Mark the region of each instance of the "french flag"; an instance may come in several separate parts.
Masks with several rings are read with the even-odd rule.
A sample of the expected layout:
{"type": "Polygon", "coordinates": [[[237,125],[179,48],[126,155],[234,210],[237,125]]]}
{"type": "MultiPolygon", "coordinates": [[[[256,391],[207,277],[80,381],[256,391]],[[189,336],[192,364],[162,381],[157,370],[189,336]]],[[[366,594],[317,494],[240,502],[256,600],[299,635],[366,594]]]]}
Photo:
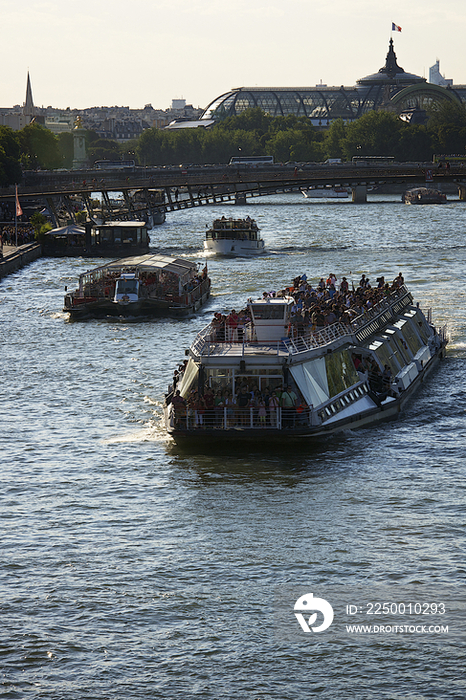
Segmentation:
{"type": "Polygon", "coordinates": [[[402,28],[401,27],[397,25],[392,22],[392,31],[402,32],[402,28]]]}

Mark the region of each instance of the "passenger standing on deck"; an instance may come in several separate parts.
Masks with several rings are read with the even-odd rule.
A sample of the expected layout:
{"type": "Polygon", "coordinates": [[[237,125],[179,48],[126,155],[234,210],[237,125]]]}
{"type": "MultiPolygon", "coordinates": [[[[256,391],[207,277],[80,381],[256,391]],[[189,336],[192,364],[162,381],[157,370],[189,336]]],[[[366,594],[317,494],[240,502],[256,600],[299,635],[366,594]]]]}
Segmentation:
{"type": "Polygon", "coordinates": [[[202,427],[204,422],[205,406],[204,400],[201,395],[197,394],[195,404],[195,416],[196,428],[202,427]]]}
{"type": "Polygon", "coordinates": [[[266,423],[267,412],[264,399],[260,399],[258,403],[258,414],[257,412],[260,427],[265,427],[266,423]]]}
{"type": "Polygon", "coordinates": [[[236,402],[234,398],[232,393],[229,393],[225,401],[225,405],[227,409],[227,426],[232,427],[235,422],[236,402]]]}
{"type": "Polygon", "coordinates": [[[343,277],[340,286],[340,292],[344,294],[347,292],[349,287],[348,282],[346,277],[343,277]]]}
{"type": "Polygon", "coordinates": [[[295,420],[297,397],[294,391],[293,392],[288,384],[281,396],[281,405],[283,410],[283,414],[282,427],[287,428],[291,428],[294,426],[295,420]]]}
{"type": "Polygon", "coordinates": [[[272,396],[270,397],[269,404],[269,409],[270,423],[272,427],[277,427],[278,420],[278,414],[277,414],[280,403],[278,398],[276,392],[272,392],[272,396]]]}
{"type": "Polygon", "coordinates": [[[180,428],[186,419],[186,403],[184,398],[180,395],[180,390],[176,390],[176,392],[172,399],[175,417],[175,427],[180,428]]]}
{"type": "Polygon", "coordinates": [[[236,402],[238,410],[239,419],[240,425],[248,425],[248,416],[249,412],[248,409],[250,401],[251,396],[247,390],[247,387],[243,385],[240,390],[237,396],[236,402]]]}
{"type": "Polygon", "coordinates": [[[215,402],[215,397],[211,387],[207,387],[206,391],[204,393],[204,402],[205,406],[204,423],[206,427],[213,427],[215,414],[214,412],[215,402]]]}
{"type": "Polygon", "coordinates": [[[237,342],[237,336],[238,316],[234,308],[231,312],[228,316],[226,323],[228,331],[228,340],[231,342],[237,342]]]}
{"type": "Polygon", "coordinates": [[[245,324],[246,326],[246,316],[243,310],[238,314],[237,329],[237,336],[238,342],[243,343],[245,324]]]}

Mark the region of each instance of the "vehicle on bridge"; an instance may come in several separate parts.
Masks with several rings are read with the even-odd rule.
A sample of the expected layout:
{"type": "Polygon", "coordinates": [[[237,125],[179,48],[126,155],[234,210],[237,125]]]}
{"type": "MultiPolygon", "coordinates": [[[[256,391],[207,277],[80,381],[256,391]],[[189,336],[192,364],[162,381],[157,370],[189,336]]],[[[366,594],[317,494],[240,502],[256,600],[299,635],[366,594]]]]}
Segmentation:
{"type": "Polygon", "coordinates": [[[135,161],[133,160],[112,161],[104,160],[99,160],[94,162],[94,167],[99,170],[109,170],[132,169],[135,167],[135,161]]]}
{"type": "Polygon", "coordinates": [[[246,157],[232,157],[229,162],[229,165],[243,166],[247,166],[272,165],[274,164],[274,156],[248,156],[246,157]]]}

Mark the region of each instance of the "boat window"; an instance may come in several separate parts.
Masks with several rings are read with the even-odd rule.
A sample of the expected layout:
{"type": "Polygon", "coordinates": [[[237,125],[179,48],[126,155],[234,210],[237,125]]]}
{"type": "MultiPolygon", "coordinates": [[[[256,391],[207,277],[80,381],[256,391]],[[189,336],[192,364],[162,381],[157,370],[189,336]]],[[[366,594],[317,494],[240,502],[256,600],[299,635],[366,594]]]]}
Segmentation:
{"type": "Polygon", "coordinates": [[[102,228],[98,230],[100,242],[104,244],[113,243],[113,229],[109,228],[102,228]]]}
{"type": "Polygon", "coordinates": [[[333,353],[325,356],[325,362],[328,382],[329,394],[330,397],[337,395],[357,382],[359,378],[348,350],[333,353]]]}
{"type": "Polygon", "coordinates": [[[119,279],[116,283],[116,294],[138,294],[138,279],[119,279]]]}
{"type": "Polygon", "coordinates": [[[226,390],[235,393],[243,384],[247,386],[249,391],[256,389],[264,392],[267,388],[271,392],[284,383],[283,375],[277,372],[277,369],[268,369],[264,368],[253,370],[248,370],[243,373],[233,369],[225,368],[205,368],[206,383],[216,392],[226,390]]]}
{"type": "Polygon", "coordinates": [[[396,358],[401,368],[402,367],[409,363],[411,359],[407,350],[403,347],[401,342],[398,338],[394,332],[387,331],[387,338],[391,350],[392,356],[396,357],[396,358]]]}
{"type": "Polygon", "coordinates": [[[232,393],[233,389],[233,382],[234,370],[227,368],[210,368],[205,370],[206,383],[211,387],[214,392],[227,390],[232,393]]]}
{"type": "Polygon", "coordinates": [[[383,367],[387,364],[390,368],[393,374],[397,374],[403,365],[400,362],[397,358],[397,354],[395,350],[389,343],[389,338],[384,337],[385,342],[379,344],[375,351],[376,356],[380,361],[383,367]]]}
{"type": "Polygon", "coordinates": [[[412,323],[406,322],[401,329],[404,338],[413,354],[414,356],[422,346],[422,344],[418,336],[414,330],[411,326],[412,323]]]}
{"type": "Polygon", "coordinates": [[[285,317],[285,313],[289,305],[277,304],[254,304],[250,306],[252,313],[255,320],[283,320],[285,317]]]}
{"type": "Polygon", "coordinates": [[[431,335],[431,331],[424,317],[420,313],[416,312],[416,315],[414,319],[414,323],[416,324],[416,329],[424,343],[427,344],[428,340],[431,335]]]}

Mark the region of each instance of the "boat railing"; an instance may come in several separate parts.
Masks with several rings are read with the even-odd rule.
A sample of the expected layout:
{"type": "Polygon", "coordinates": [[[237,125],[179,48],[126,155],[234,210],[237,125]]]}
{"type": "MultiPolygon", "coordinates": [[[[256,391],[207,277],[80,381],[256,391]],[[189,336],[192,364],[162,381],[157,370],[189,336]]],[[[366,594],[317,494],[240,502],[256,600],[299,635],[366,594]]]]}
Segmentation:
{"type": "Polygon", "coordinates": [[[347,324],[339,322],[314,330],[309,330],[299,336],[292,324],[287,335],[278,340],[268,341],[257,341],[253,323],[249,322],[243,326],[237,326],[233,328],[226,323],[213,321],[200,332],[191,347],[191,351],[197,356],[205,355],[209,356],[228,349],[231,354],[240,355],[262,352],[284,353],[295,355],[325,346],[346,336],[350,338],[355,337],[360,343],[377,331],[382,329],[398,314],[406,307],[412,303],[412,295],[403,285],[371,307],[366,309],[347,324]]]}
{"type": "Polygon", "coordinates": [[[275,341],[266,341],[248,340],[244,337],[242,338],[229,338],[228,333],[228,329],[222,329],[220,338],[218,335],[218,327],[210,324],[199,333],[191,347],[191,352],[196,356],[210,356],[218,354],[227,354],[243,357],[247,355],[262,353],[277,355],[283,353],[288,354],[288,350],[285,346],[286,338],[275,341]]]}
{"type": "Polygon", "coordinates": [[[293,336],[293,334],[287,339],[282,342],[290,354],[296,354],[314,349],[328,344],[348,334],[348,328],[341,323],[336,323],[323,327],[317,331],[311,331],[303,335],[299,335],[293,336]]]}
{"type": "Polygon", "coordinates": [[[206,346],[211,343],[217,331],[217,325],[213,320],[199,332],[191,346],[191,352],[196,355],[199,356],[204,354],[204,350],[206,346]]]}
{"type": "Polygon", "coordinates": [[[362,341],[378,330],[382,329],[389,321],[405,307],[412,303],[412,297],[405,286],[401,286],[387,297],[383,298],[374,306],[366,309],[347,324],[338,322],[314,331],[311,330],[304,334],[295,336],[291,335],[284,343],[290,353],[294,355],[324,346],[344,336],[356,336],[358,341],[362,341]]]}
{"type": "Polygon", "coordinates": [[[236,405],[222,406],[211,409],[203,409],[199,411],[182,405],[174,407],[171,403],[168,412],[168,418],[171,428],[186,430],[216,429],[221,430],[280,430],[306,428],[315,423],[315,413],[311,407],[301,406],[290,408],[281,407],[273,408],[268,408],[264,411],[260,411],[260,406],[250,406],[243,408],[236,405]]]}
{"type": "Polygon", "coordinates": [[[448,334],[447,323],[442,326],[437,328],[436,330],[442,344],[443,346],[447,343],[449,339],[448,334]]]}

